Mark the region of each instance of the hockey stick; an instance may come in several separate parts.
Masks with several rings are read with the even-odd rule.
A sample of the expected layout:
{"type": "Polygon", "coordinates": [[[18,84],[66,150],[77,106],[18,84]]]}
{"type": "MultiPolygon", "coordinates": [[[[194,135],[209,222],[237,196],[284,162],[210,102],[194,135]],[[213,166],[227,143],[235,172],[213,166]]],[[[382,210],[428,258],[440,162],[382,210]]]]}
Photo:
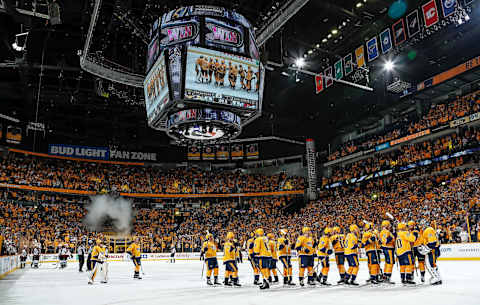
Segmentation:
{"type": "Polygon", "coordinates": [[[204,270],[206,262],[204,260],[202,263],[202,266],[201,279],[203,279],[204,270]]]}

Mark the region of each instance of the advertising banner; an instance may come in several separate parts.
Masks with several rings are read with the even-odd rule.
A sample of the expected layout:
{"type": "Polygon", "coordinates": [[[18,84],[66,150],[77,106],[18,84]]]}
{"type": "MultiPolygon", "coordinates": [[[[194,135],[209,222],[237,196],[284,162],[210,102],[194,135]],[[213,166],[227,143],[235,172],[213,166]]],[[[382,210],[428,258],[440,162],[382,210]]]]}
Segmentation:
{"type": "Polygon", "coordinates": [[[429,129],[413,134],[397,139],[390,142],[391,147],[392,146],[408,141],[427,135],[428,135],[431,133],[430,129],[429,129]]]}
{"type": "Polygon", "coordinates": [[[383,55],[384,54],[388,53],[393,47],[391,35],[390,30],[388,27],[387,29],[383,31],[380,35],[380,42],[383,55]]]}
{"type": "Polygon", "coordinates": [[[388,142],[381,144],[375,147],[376,152],[377,151],[380,151],[386,149],[390,147],[390,143],[388,142]]]}
{"type": "Polygon", "coordinates": [[[110,152],[109,148],[105,147],[92,147],[71,145],[59,144],[49,144],[48,154],[56,156],[62,156],[67,157],[88,159],[99,160],[109,160],[110,152]]]}
{"type": "Polygon", "coordinates": [[[342,79],[344,75],[343,72],[343,60],[341,59],[334,63],[335,71],[335,79],[340,80],[342,79]]]}
{"type": "Polygon", "coordinates": [[[326,69],[325,68],[324,75],[327,77],[325,78],[326,88],[327,88],[333,85],[333,78],[332,80],[333,74],[332,68],[331,66],[326,69]]]}
{"type": "Polygon", "coordinates": [[[356,63],[358,67],[364,67],[366,64],[364,54],[364,49],[363,45],[359,47],[355,50],[356,63]]]}
{"type": "Polygon", "coordinates": [[[450,127],[453,128],[458,126],[463,125],[470,122],[470,117],[468,116],[461,118],[450,122],[450,127]]]}
{"type": "Polygon", "coordinates": [[[349,54],[345,56],[344,59],[345,75],[347,76],[353,72],[352,58],[352,54],[349,54]]]}
{"type": "Polygon", "coordinates": [[[392,28],[394,36],[394,40],[396,47],[404,42],[405,42],[406,38],[405,28],[404,21],[402,18],[395,23],[393,24],[392,28]]]}
{"type": "Polygon", "coordinates": [[[126,151],[122,151],[111,149],[110,150],[110,159],[113,160],[122,160],[143,161],[157,161],[157,155],[156,153],[136,152],[126,151]]]}
{"type": "Polygon", "coordinates": [[[252,144],[247,144],[246,147],[246,155],[247,159],[258,159],[259,157],[259,150],[257,142],[252,144]]]}
{"type": "Polygon", "coordinates": [[[374,37],[371,39],[366,43],[367,47],[368,61],[370,62],[374,60],[379,57],[379,54],[377,37],[374,37]]]}
{"type": "Polygon", "coordinates": [[[315,76],[315,80],[316,94],[317,94],[321,93],[324,89],[323,76],[322,74],[318,74],[315,76]]]}
{"type": "Polygon", "coordinates": [[[243,159],[244,155],[243,144],[234,144],[230,147],[232,147],[231,156],[232,156],[232,160],[239,160],[243,159]]]}

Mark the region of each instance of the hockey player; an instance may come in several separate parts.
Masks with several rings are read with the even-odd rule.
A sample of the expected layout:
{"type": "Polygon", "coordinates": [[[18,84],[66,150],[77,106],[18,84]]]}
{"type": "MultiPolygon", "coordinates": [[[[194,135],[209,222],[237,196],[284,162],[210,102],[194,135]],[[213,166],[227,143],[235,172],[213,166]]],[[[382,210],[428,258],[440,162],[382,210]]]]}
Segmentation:
{"type": "Polygon", "coordinates": [[[248,250],[248,259],[250,262],[253,270],[254,276],[254,285],[259,285],[260,283],[259,279],[260,275],[260,271],[257,263],[254,259],[254,253],[253,253],[255,238],[255,233],[251,232],[250,239],[247,240],[246,245],[246,246],[248,250]]]}
{"type": "Polygon", "coordinates": [[[66,244],[65,243],[61,245],[58,255],[60,264],[60,268],[62,268],[62,269],[67,267],[67,261],[71,254],[70,250],[68,249],[66,244]]]}
{"type": "Polygon", "coordinates": [[[26,262],[28,255],[27,249],[25,246],[20,255],[20,268],[23,269],[25,268],[26,262]]]}
{"type": "Polygon", "coordinates": [[[366,223],[364,227],[365,230],[362,237],[362,245],[365,249],[367,255],[368,261],[368,266],[370,275],[370,279],[366,282],[373,284],[378,284],[378,281],[377,281],[380,268],[379,262],[376,244],[377,242],[377,238],[372,229],[373,229],[371,223],[366,223]]]}
{"type": "Polygon", "coordinates": [[[140,276],[141,260],[141,253],[139,243],[140,245],[140,239],[136,236],[133,243],[128,247],[126,251],[132,260],[133,263],[135,267],[134,269],[134,273],[133,278],[136,279],[142,279],[141,274],[140,276]]]}
{"type": "Polygon", "coordinates": [[[407,225],[410,231],[415,237],[415,241],[413,244],[413,255],[412,264],[413,262],[412,271],[412,279],[413,277],[413,272],[415,269],[416,260],[418,260],[418,269],[420,269],[421,281],[422,283],[425,282],[425,255],[424,255],[419,252],[419,246],[423,245],[423,232],[421,232],[414,221],[409,221],[407,225]]]}
{"type": "Polygon", "coordinates": [[[254,250],[253,254],[257,264],[262,274],[263,278],[263,283],[260,287],[260,289],[269,289],[270,286],[267,280],[269,276],[269,269],[271,257],[271,253],[268,244],[268,240],[266,236],[264,236],[264,230],[260,228],[256,230],[256,238],[254,244],[254,250]]]}
{"type": "Polygon", "coordinates": [[[96,277],[99,272],[102,276],[101,283],[106,283],[109,281],[107,280],[108,270],[107,257],[108,253],[106,247],[100,239],[96,239],[96,245],[93,247],[91,255],[92,267],[93,270],[89,278],[88,284],[91,285],[94,283],[96,277]]]}
{"type": "Polygon", "coordinates": [[[233,285],[239,287],[241,286],[238,279],[238,268],[236,260],[236,249],[234,243],[234,232],[228,232],[226,237],[226,241],[224,245],[224,259],[223,259],[225,267],[225,273],[224,286],[231,286],[233,285]],[[233,282],[230,282],[230,278],[231,280],[233,282]]]}
{"type": "Polygon", "coordinates": [[[292,281],[292,271],[291,256],[291,252],[292,246],[290,241],[288,238],[286,229],[280,229],[281,237],[277,241],[277,255],[280,261],[283,265],[283,271],[284,285],[289,285],[293,286],[295,285],[292,281]]]}
{"type": "Polygon", "coordinates": [[[275,239],[275,235],[273,233],[269,233],[267,234],[268,242],[268,246],[270,251],[272,255],[272,259],[271,259],[269,268],[270,270],[269,277],[268,279],[269,283],[278,283],[279,281],[277,271],[277,263],[278,259],[277,252],[277,247],[275,239]],[[273,276],[273,282],[272,279],[272,274],[273,276]]]}
{"type": "Polygon", "coordinates": [[[298,252],[299,258],[299,281],[301,286],[304,286],[304,277],[305,269],[307,269],[308,275],[308,279],[307,283],[310,285],[315,285],[313,277],[314,258],[313,255],[315,251],[314,248],[314,244],[311,232],[309,227],[304,227],[302,230],[302,235],[298,237],[295,248],[298,252]]]}
{"type": "Polygon", "coordinates": [[[358,249],[361,244],[359,241],[359,237],[360,233],[358,226],[354,224],[351,224],[349,230],[350,228],[350,233],[347,234],[345,244],[345,256],[348,262],[349,268],[347,273],[345,277],[345,283],[351,285],[358,286],[359,284],[355,281],[358,273],[359,267],[358,253],[358,249]]]}
{"type": "Polygon", "coordinates": [[[237,264],[243,263],[243,258],[241,250],[241,246],[238,240],[236,239],[234,239],[233,242],[235,249],[236,258],[237,264]]]}
{"type": "Polygon", "coordinates": [[[423,232],[423,245],[424,253],[428,256],[428,260],[431,268],[431,273],[432,277],[429,282],[433,285],[441,285],[442,282],[439,271],[438,272],[437,260],[440,255],[440,243],[434,228],[428,226],[425,221],[423,232]]]}
{"type": "Polygon", "coordinates": [[[91,254],[93,250],[94,245],[93,244],[93,240],[90,239],[88,242],[88,249],[87,254],[88,252],[87,259],[87,272],[91,272],[93,268],[92,265],[91,256],[92,258],[91,254]]]}
{"type": "Polygon", "coordinates": [[[83,272],[83,267],[85,260],[85,256],[86,252],[85,248],[83,244],[80,244],[78,247],[77,252],[79,264],[79,272],[83,272]]]}
{"type": "Polygon", "coordinates": [[[389,220],[383,220],[382,223],[382,229],[380,233],[381,248],[382,248],[385,259],[384,272],[384,282],[391,284],[395,284],[391,280],[392,271],[393,269],[393,265],[395,260],[394,256],[395,242],[395,238],[391,231],[390,232],[391,224],[389,220]]]}
{"type": "Polygon", "coordinates": [[[39,264],[40,256],[41,253],[40,246],[38,243],[34,242],[34,248],[32,252],[32,262],[31,267],[35,268],[39,268],[39,264]]]}
{"type": "Polygon", "coordinates": [[[206,240],[202,246],[202,250],[200,255],[201,259],[205,258],[205,263],[207,266],[207,285],[222,285],[218,281],[218,268],[217,251],[217,247],[214,241],[213,236],[210,232],[206,236],[206,240]],[[214,274],[214,283],[211,282],[210,278],[212,274],[212,270],[214,274]]]}
{"type": "Polygon", "coordinates": [[[345,265],[344,267],[345,259],[344,253],[345,241],[345,235],[341,233],[340,228],[337,226],[333,228],[333,232],[334,234],[331,238],[331,243],[333,247],[333,249],[335,253],[335,257],[338,271],[339,271],[340,279],[337,283],[340,284],[344,284],[345,282],[345,265]]]}
{"type": "Polygon", "coordinates": [[[322,285],[326,286],[330,286],[331,284],[327,282],[330,264],[329,266],[329,257],[333,252],[331,245],[330,238],[332,234],[332,229],[328,227],[324,229],[324,235],[320,238],[319,243],[317,247],[317,252],[319,261],[322,265],[321,273],[319,276],[319,281],[322,285]]]}
{"type": "Polygon", "coordinates": [[[396,249],[396,253],[400,265],[400,269],[402,284],[406,285],[411,284],[417,284],[413,281],[412,274],[412,260],[413,262],[412,254],[411,243],[415,242],[415,236],[408,231],[406,223],[400,222],[397,226],[396,249]]]}
{"type": "Polygon", "coordinates": [[[175,242],[172,242],[171,246],[170,257],[169,262],[171,263],[175,263],[176,261],[175,257],[176,253],[176,249],[175,242]]]}

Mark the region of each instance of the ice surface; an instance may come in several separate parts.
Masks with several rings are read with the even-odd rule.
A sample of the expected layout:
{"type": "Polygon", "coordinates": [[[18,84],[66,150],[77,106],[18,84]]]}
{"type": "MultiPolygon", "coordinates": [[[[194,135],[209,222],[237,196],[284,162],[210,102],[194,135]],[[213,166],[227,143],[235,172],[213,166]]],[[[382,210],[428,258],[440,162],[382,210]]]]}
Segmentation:
{"type": "MultiPolygon", "coordinates": [[[[404,287],[398,284],[392,287],[356,288],[341,286],[329,288],[288,288],[278,285],[266,291],[261,291],[252,284],[253,279],[250,264],[246,263],[240,264],[240,281],[244,286],[240,288],[209,287],[201,276],[202,265],[200,261],[178,261],[174,264],[159,262],[143,262],[143,267],[146,274],[142,280],[133,280],[133,264],[129,262],[112,262],[109,266],[109,284],[96,283],[92,286],[87,285],[87,273],[78,273],[77,264],[71,263],[65,270],[51,269],[32,269],[18,270],[0,281],[0,304],[25,304],[32,305],[55,304],[75,305],[138,304],[209,304],[247,305],[252,304],[266,305],[271,304],[281,305],[286,304],[375,304],[396,305],[433,304],[437,305],[448,304],[480,305],[480,282],[478,278],[480,270],[480,261],[440,261],[439,268],[445,283],[441,286],[430,286],[404,287]]],[[[358,282],[363,283],[368,278],[366,264],[361,262],[358,282]]],[[[339,278],[336,266],[331,266],[329,281],[333,283],[339,278]]],[[[297,267],[294,261],[294,281],[298,283],[297,267]]],[[[399,282],[398,271],[395,267],[394,281],[399,282]]],[[[221,264],[220,278],[223,282],[223,268],[221,264]]]]}

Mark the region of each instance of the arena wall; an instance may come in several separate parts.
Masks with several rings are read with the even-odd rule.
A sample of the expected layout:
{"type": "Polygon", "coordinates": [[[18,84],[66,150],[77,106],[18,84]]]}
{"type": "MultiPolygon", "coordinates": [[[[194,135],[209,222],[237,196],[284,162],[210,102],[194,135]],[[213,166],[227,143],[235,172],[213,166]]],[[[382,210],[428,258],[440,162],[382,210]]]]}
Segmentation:
{"type": "Polygon", "coordinates": [[[1,279],[10,273],[15,271],[18,267],[19,263],[19,256],[1,256],[0,259],[0,279],[1,279]]]}

